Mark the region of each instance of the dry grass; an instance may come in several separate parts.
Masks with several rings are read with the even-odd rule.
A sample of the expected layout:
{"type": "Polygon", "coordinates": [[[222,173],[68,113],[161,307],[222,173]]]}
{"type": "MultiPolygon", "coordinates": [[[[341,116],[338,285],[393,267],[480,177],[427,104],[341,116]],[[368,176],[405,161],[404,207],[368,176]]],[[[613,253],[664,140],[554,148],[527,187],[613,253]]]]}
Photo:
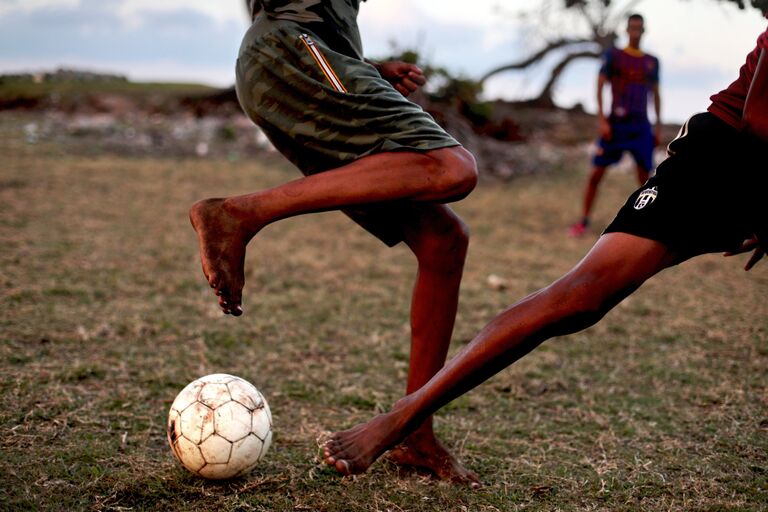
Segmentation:
{"type": "MultiPolygon", "coordinates": [[[[747,275],[739,262],[709,255],[659,275],[591,330],[551,342],[439,413],[436,426],[448,443],[487,485],[479,491],[457,488],[380,463],[364,476],[342,480],[317,461],[315,440],[322,432],[349,426],[392,404],[402,392],[407,366],[407,305],[415,264],[404,248],[387,249],[336,212],[287,220],[266,229],[252,245],[247,262],[246,315],[239,319],[221,316],[199,270],[195,239],[185,213],[197,198],[259,189],[295,176],[281,161],[184,161],[72,156],[55,146],[29,147],[20,143],[17,126],[7,120],[0,124],[0,301],[0,450],[0,510],[296,510],[319,511],[703,510],[764,510],[768,505],[767,271],[765,263],[747,275]],[[163,433],[167,410],[176,393],[193,377],[221,371],[240,375],[256,384],[270,400],[276,427],[275,445],[262,466],[247,478],[219,485],[196,480],[174,463],[163,433]]],[[[503,307],[559,276],[582,256],[593,240],[567,239],[564,229],[576,214],[585,162],[573,162],[573,167],[503,185],[485,184],[456,207],[474,231],[462,294],[454,351],[503,307]],[[505,290],[491,289],[486,280],[493,273],[509,282],[505,290]]],[[[628,176],[610,176],[605,184],[596,223],[605,224],[633,185],[628,176]]]]}

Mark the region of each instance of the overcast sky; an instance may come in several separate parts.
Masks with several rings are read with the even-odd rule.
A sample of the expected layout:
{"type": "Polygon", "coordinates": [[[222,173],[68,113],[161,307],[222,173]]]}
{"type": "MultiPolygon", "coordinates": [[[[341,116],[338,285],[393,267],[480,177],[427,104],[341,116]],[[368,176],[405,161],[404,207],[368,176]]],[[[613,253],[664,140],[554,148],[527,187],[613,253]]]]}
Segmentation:
{"type": "MultiPolygon", "coordinates": [[[[242,0],[0,0],[0,73],[46,70],[61,66],[115,72],[143,81],[192,81],[227,87],[233,83],[233,65],[242,34],[247,27],[242,0]]],[[[519,59],[542,44],[541,34],[526,28],[514,12],[541,5],[541,0],[371,0],[361,6],[360,24],[367,55],[374,57],[389,53],[395,40],[399,47],[418,48],[430,62],[476,78],[492,67],[519,59]]],[[[646,18],[645,49],[661,58],[663,118],[679,122],[692,113],[707,108],[709,95],[727,86],[737,75],[738,69],[768,22],[755,10],[740,11],[733,3],[710,0],[642,0],[636,7],[646,18]]],[[[558,88],[556,98],[564,106],[579,102],[594,111],[594,87],[598,61],[583,61],[571,67],[558,88]]],[[[486,90],[487,97],[521,98],[535,92],[545,76],[543,67],[532,73],[508,73],[489,81],[486,90]]]]}

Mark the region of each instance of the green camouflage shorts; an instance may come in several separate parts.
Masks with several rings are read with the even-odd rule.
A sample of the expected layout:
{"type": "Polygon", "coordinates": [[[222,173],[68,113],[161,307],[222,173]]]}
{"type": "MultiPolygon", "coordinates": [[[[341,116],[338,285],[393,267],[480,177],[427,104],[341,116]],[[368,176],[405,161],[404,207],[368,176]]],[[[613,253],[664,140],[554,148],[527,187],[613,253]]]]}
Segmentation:
{"type": "Polygon", "coordinates": [[[238,98],[245,112],[265,133],[277,149],[296,165],[306,175],[338,167],[364,156],[385,151],[412,150],[423,151],[458,145],[457,141],[449,135],[422,109],[402,96],[367,62],[329,48],[322,39],[303,25],[284,20],[272,20],[260,15],[243,38],[236,69],[238,98]]]}
{"type": "MultiPolygon", "coordinates": [[[[240,49],[236,70],[236,87],[239,101],[244,111],[263,131],[277,149],[307,175],[337,168],[362,157],[381,152],[409,150],[424,151],[460,145],[449,135],[426,113],[417,105],[409,101],[380,76],[375,67],[354,55],[353,51],[340,52],[330,48],[317,33],[292,21],[269,19],[265,16],[259,16],[246,34],[240,49]]],[[[344,211],[356,222],[391,246],[402,240],[400,225],[409,216],[404,205],[379,206],[344,211]]]]}

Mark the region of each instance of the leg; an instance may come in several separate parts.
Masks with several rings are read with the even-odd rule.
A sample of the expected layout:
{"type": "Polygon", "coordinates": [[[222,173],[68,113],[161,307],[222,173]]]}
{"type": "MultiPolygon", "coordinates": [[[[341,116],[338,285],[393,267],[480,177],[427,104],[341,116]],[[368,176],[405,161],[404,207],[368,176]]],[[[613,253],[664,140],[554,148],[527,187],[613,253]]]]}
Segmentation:
{"type": "Polygon", "coordinates": [[[606,166],[594,166],[586,185],[584,195],[581,220],[570,228],[570,234],[573,236],[582,236],[589,224],[589,217],[593,207],[599,185],[603,178],[606,171],[606,166]]]}
{"type": "Polygon", "coordinates": [[[466,196],[476,184],[477,174],[473,157],[461,147],[451,147],[427,152],[400,152],[382,153],[362,158],[341,168],[302,178],[268,190],[224,199],[209,199],[195,203],[190,212],[190,219],[198,235],[204,274],[219,297],[219,303],[226,314],[241,315],[241,294],[244,283],[243,265],[246,245],[256,233],[271,222],[300,214],[337,209],[345,207],[400,200],[409,200],[417,202],[445,202],[466,196]]]}
{"type": "Polygon", "coordinates": [[[639,164],[636,167],[636,175],[637,181],[639,186],[641,186],[649,179],[650,171],[643,166],[639,164]]]}
{"type": "Polygon", "coordinates": [[[475,387],[528,353],[547,339],[579,331],[592,325],[651,276],[678,261],[676,254],[658,242],[622,233],[611,233],[601,237],[586,257],[567,274],[549,286],[530,295],[501,313],[476,336],[474,340],[452,359],[423,387],[399,401],[389,413],[378,416],[369,422],[334,435],[325,448],[326,462],[345,474],[364,472],[381,453],[401,440],[431,414],[455,398],[475,387]]]}
{"type": "MultiPolygon", "coordinates": [[[[418,263],[418,271],[412,297],[411,312],[411,352],[406,394],[411,394],[425,384],[444,365],[452,335],[458,302],[460,284],[469,240],[467,228],[448,206],[435,204],[425,204],[415,208],[414,218],[406,219],[404,229],[406,243],[416,256],[418,263]]],[[[477,477],[465,469],[434,436],[432,418],[428,417],[397,447],[390,452],[389,459],[397,464],[427,469],[442,479],[479,485],[477,477]]]]}
{"type": "Polygon", "coordinates": [[[588,219],[591,213],[597,193],[599,185],[603,178],[607,168],[603,166],[595,166],[593,169],[586,186],[582,213],[583,215],[583,219],[588,219]]]}

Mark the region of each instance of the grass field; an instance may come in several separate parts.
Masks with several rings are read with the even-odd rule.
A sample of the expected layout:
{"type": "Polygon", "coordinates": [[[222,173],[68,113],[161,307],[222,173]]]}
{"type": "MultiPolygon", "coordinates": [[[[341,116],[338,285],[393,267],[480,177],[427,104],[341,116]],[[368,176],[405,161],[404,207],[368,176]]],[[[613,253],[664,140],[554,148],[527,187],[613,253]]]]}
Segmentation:
{"type": "MultiPolygon", "coordinates": [[[[69,156],[62,147],[26,146],[16,125],[0,123],[0,437],[0,510],[393,511],[673,510],[688,511],[764,510],[768,509],[768,266],[764,263],[748,274],[740,270],[745,260],[711,255],[662,273],[587,332],[554,340],[442,411],[436,421],[439,433],[486,485],[478,491],[455,487],[379,462],[364,476],[342,479],[318,461],[316,438],[327,431],[348,427],[390,406],[403,392],[408,356],[407,307],[415,263],[403,247],[388,249],[335,212],[290,219],[267,228],[253,243],[248,254],[244,317],[222,317],[200,271],[195,237],[185,213],[195,199],[273,186],[296,175],[278,159],[260,161],[137,159],[69,156]],[[193,378],[218,371],[241,375],[261,389],[271,404],[275,427],[274,447],[252,476],[227,483],[208,483],[190,476],[173,459],[165,438],[166,413],[177,392],[193,378]]],[[[507,184],[484,184],[456,207],[473,231],[453,348],[454,352],[505,306],[557,278],[583,255],[597,235],[578,241],[565,236],[565,228],[576,216],[586,162],[507,184]],[[497,290],[487,284],[492,273],[508,281],[507,289],[497,290]]],[[[610,175],[605,184],[595,223],[604,225],[633,186],[630,176],[610,175]]]]}

